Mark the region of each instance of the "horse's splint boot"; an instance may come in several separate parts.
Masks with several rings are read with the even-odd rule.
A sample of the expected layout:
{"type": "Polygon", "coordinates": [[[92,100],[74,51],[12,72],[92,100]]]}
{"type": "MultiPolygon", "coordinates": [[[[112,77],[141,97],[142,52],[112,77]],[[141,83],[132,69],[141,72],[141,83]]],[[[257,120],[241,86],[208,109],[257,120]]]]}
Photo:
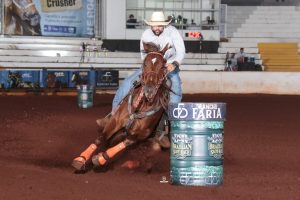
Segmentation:
{"type": "Polygon", "coordinates": [[[95,166],[102,166],[106,164],[108,160],[112,158],[118,153],[124,149],[126,148],[125,144],[126,143],[122,142],[113,147],[109,148],[106,152],[102,152],[95,156],[93,156],[92,161],[95,166]]]}
{"type": "Polygon", "coordinates": [[[99,153],[99,154],[92,157],[92,161],[93,165],[97,167],[104,166],[107,162],[109,159],[109,157],[103,152],[99,153]]]}

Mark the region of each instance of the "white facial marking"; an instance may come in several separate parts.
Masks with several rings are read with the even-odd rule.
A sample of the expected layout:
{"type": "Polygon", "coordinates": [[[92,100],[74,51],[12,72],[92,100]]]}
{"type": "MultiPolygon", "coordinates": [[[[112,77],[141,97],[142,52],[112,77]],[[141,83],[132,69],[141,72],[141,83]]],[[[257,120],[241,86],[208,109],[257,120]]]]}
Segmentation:
{"type": "Polygon", "coordinates": [[[152,60],[153,66],[157,60],[157,58],[153,58],[152,60]]]}

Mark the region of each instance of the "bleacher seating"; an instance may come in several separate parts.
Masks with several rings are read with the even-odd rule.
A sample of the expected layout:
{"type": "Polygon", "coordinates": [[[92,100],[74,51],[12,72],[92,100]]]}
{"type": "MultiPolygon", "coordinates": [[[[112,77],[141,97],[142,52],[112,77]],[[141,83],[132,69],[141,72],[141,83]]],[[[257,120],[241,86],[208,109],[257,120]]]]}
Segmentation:
{"type": "MultiPolygon", "coordinates": [[[[299,52],[299,48],[298,44],[300,41],[300,11],[294,6],[228,6],[228,27],[234,26],[235,28],[228,29],[229,41],[220,43],[218,53],[224,53],[228,52],[233,53],[237,53],[242,46],[246,53],[259,59],[261,58],[257,43],[274,43],[291,42],[296,43],[295,49],[299,52]],[[238,24],[238,18],[244,19],[241,23],[238,24]],[[244,11],[248,9],[248,12],[244,11]],[[231,16],[234,19],[230,19],[231,16]],[[245,19],[246,15],[247,19],[245,19]]],[[[262,60],[257,60],[256,63],[262,63],[262,60]]]]}
{"type": "Polygon", "coordinates": [[[259,43],[258,45],[260,54],[263,61],[263,65],[265,66],[265,70],[268,71],[300,71],[300,56],[298,52],[298,44],[296,43],[259,43]]]}
{"type": "MultiPolygon", "coordinates": [[[[73,69],[92,68],[115,69],[120,71],[121,78],[129,75],[127,74],[141,66],[140,53],[124,52],[111,52],[101,49],[102,41],[88,38],[71,38],[39,37],[4,37],[6,36],[0,38],[0,68],[24,68],[28,69],[35,68],[66,68],[73,69]],[[86,51],[84,52],[80,49],[83,41],[86,45],[86,51]]],[[[188,53],[181,66],[181,70],[186,71],[208,71],[223,70],[224,66],[225,54],[188,53]]]]}

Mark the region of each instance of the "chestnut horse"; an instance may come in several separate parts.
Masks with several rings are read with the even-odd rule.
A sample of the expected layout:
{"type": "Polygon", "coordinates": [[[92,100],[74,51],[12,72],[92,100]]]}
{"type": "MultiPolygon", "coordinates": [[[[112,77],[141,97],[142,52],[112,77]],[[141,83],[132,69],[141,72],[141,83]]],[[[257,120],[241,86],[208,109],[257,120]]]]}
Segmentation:
{"type": "Polygon", "coordinates": [[[4,7],[5,7],[4,12],[4,34],[29,35],[41,35],[40,24],[40,17],[39,13],[34,4],[31,0],[5,0],[4,7]]]}
{"type": "MultiPolygon", "coordinates": [[[[165,66],[166,62],[164,58],[164,54],[169,47],[167,45],[160,51],[158,47],[151,43],[144,43],[144,49],[147,54],[144,60],[142,70],[142,74],[139,81],[135,83],[129,94],[125,97],[115,110],[106,117],[96,121],[99,127],[99,136],[91,145],[80,154],[80,156],[74,159],[72,165],[77,170],[85,170],[88,163],[92,162],[94,166],[99,167],[107,164],[116,154],[130,146],[139,142],[144,141],[151,137],[157,126],[161,118],[163,113],[167,108],[170,88],[167,83],[167,70],[165,66]],[[98,152],[106,146],[112,139],[116,145],[104,150],[98,154],[98,152]]],[[[145,165],[151,169],[151,158],[160,151],[160,146],[157,140],[153,139],[151,141],[152,147],[149,153],[149,162],[145,165]]]]}

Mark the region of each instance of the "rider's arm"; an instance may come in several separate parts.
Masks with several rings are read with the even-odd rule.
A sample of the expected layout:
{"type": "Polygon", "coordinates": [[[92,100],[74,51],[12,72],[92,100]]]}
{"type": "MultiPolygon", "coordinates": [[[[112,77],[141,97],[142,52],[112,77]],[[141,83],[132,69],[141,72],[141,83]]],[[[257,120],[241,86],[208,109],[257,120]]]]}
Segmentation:
{"type": "Polygon", "coordinates": [[[184,58],[185,54],[185,47],[183,39],[178,30],[174,27],[170,27],[171,29],[171,36],[172,40],[176,53],[175,57],[172,57],[171,63],[175,62],[178,66],[183,63],[182,62],[184,58]]]}

